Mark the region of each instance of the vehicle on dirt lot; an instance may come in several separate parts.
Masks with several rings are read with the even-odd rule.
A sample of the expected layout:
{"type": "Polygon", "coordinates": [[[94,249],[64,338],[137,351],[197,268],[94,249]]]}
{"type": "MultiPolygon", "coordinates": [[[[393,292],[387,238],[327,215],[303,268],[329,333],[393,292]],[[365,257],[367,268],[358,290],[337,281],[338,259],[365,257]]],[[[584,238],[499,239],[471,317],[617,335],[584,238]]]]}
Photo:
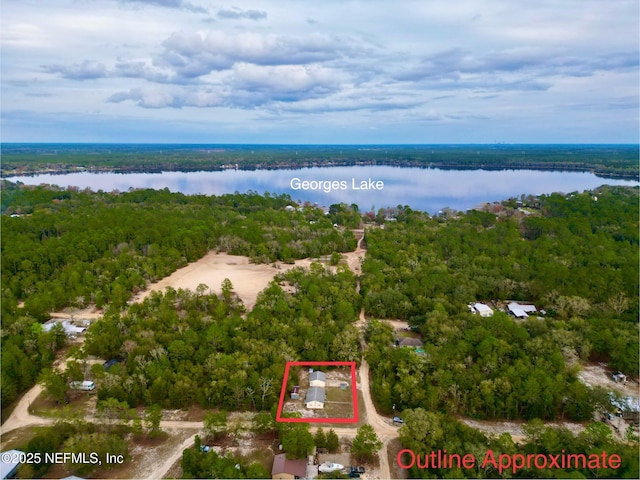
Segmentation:
{"type": "Polygon", "coordinates": [[[74,381],[70,383],[70,388],[75,390],[88,391],[94,390],[95,386],[94,382],[92,381],[74,381]]]}

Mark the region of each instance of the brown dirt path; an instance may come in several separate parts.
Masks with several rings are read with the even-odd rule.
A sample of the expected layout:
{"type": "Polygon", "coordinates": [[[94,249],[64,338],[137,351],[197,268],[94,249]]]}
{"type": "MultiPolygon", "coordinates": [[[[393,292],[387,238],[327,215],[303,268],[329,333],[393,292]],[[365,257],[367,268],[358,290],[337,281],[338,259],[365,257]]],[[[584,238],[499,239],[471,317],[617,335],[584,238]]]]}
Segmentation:
{"type": "Polygon", "coordinates": [[[50,425],[54,423],[52,419],[30,415],[29,410],[30,404],[43,392],[43,386],[36,384],[22,397],[12,412],[8,419],[4,422],[0,428],[0,433],[3,435],[18,428],[30,426],[46,425],[50,425]]]}

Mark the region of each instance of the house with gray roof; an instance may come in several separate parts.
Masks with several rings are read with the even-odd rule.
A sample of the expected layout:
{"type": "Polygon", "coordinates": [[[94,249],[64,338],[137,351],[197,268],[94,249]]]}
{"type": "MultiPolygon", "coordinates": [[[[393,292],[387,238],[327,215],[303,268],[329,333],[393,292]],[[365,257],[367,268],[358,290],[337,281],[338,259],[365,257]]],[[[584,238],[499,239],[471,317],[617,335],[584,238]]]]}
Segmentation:
{"type": "Polygon", "coordinates": [[[323,388],[326,387],[326,380],[327,378],[325,373],[319,371],[315,371],[309,375],[309,383],[311,387],[319,387],[323,388]]]}
{"type": "Polygon", "coordinates": [[[323,409],[325,401],[325,392],[324,388],[316,387],[311,387],[307,392],[305,400],[305,404],[306,408],[313,409],[323,409]]]}

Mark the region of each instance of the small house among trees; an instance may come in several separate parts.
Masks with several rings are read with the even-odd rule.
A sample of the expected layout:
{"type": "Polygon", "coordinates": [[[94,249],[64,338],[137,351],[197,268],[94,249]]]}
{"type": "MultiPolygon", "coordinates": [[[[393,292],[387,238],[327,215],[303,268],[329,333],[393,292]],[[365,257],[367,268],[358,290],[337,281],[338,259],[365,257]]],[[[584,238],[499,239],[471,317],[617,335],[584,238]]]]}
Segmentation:
{"type": "Polygon", "coordinates": [[[323,409],[325,401],[325,391],[323,388],[315,387],[311,387],[307,392],[305,400],[305,404],[306,408],[313,409],[323,409]]]}
{"type": "Polygon", "coordinates": [[[310,387],[316,387],[325,388],[326,386],[326,378],[327,378],[325,373],[318,371],[316,371],[311,373],[309,377],[309,381],[310,387]]]}
{"type": "Polygon", "coordinates": [[[494,313],[492,309],[487,305],[482,303],[475,303],[469,306],[473,314],[478,314],[483,317],[491,317],[494,313]]]}
{"type": "Polygon", "coordinates": [[[396,340],[396,346],[401,347],[413,347],[417,348],[425,346],[424,345],[424,344],[419,338],[409,337],[402,337],[397,339],[396,340]]]}
{"type": "Polygon", "coordinates": [[[274,456],[274,461],[272,469],[272,479],[289,479],[306,478],[306,463],[302,460],[295,460],[287,459],[285,453],[274,456]]]}
{"type": "Polygon", "coordinates": [[[530,313],[536,313],[537,311],[535,305],[525,305],[514,302],[509,303],[507,308],[509,313],[516,318],[524,319],[528,317],[530,313]]]}

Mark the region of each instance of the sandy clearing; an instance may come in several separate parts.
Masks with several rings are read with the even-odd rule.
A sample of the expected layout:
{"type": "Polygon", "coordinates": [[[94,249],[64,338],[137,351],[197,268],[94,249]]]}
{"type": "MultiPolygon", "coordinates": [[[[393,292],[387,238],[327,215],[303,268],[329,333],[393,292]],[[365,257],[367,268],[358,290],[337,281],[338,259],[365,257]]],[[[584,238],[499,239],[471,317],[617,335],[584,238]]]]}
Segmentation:
{"type": "Polygon", "coordinates": [[[600,386],[605,388],[608,390],[614,390],[621,394],[636,397],[636,398],[640,397],[639,384],[629,379],[626,383],[620,383],[612,381],[611,373],[606,364],[601,363],[601,364],[590,365],[584,366],[582,370],[578,373],[578,378],[585,384],[591,387],[600,386]]]}
{"type": "MultiPolygon", "coordinates": [[[[505,421],[488,421],[476,420],[465,418],[458,419],[465,424],[486,434],[494,435],[498,436],[504,433],[509,433],[515,442],[526,442],[526,436],[523,428],[526,424],[525,422],[505,421]]],[[[544,427],[560,428],[564,428],[570,431],[573,435],[577,435],[586,428],[583,424],[572,422],[545,422],[544,427]]]]}
{"type": "Polygon", "coordinates": [[[92,306],[86,308],[82,309],[72,308],[66,308],[61,311],[57,312],[53,312],[49,314],[51,318],[67,319],[72,320],[80,320],[89,319],[93,320],[101,318],[104,312],[92,306]]]}
{"type": "Polygon", "coordinates": [[[233,286],[233,290],[243,302],[247,310],[252,309],[256,302],[258,294],[267,287],[277,273],[281,273],[297,266],[308,267],[311,263],[310,259],[299,260],[293,265],[278,263],[275,267],[271,264],[251,264],[248,257],[238,256],[212,251],[200,259],[176,271],[167,277],[153,284],[149,285],[147,289],[133,297],[132,302],[140,302],[152,292],[157,291],[164,291],[167,287],[187,289],[194,291],[200,284],[204,284],[213,292],[217,294],[221,293],[221,285],[225,278],[229,279],[233,286]]]}
{"type": "MultiPolygon", "coordinates": [[[[200,284],[206,285],[212,292],[217,294],[221,293],[221,285],[226,277],[231,281],[234,291],[243,302],[247,310],[252,309],[260,292],[266,288],[276,275],[296,267],[308,268],[314,260],[308,258],[295,261],[295,264],[285,264],[278,262],[274,264],[252,264],[248,257],[232,255],[212,250],[200,259],[176,271],[170,275],[153,284],[149,285],[145,291],[139,293],[132,298],[131,302],[139,302],[143,300],[153,291],[164,291],[167,287],[187,289],[195,291],[200,284]]],[[[343,257],[350,269],[357,275],[361,274],[361,264],[367,251],[362,246],[364,231],[354,231],[358,241],[356,251],[342,253],[343,257]]],[[[331,270],[336,271],[334,266],[331,270]]]]}

